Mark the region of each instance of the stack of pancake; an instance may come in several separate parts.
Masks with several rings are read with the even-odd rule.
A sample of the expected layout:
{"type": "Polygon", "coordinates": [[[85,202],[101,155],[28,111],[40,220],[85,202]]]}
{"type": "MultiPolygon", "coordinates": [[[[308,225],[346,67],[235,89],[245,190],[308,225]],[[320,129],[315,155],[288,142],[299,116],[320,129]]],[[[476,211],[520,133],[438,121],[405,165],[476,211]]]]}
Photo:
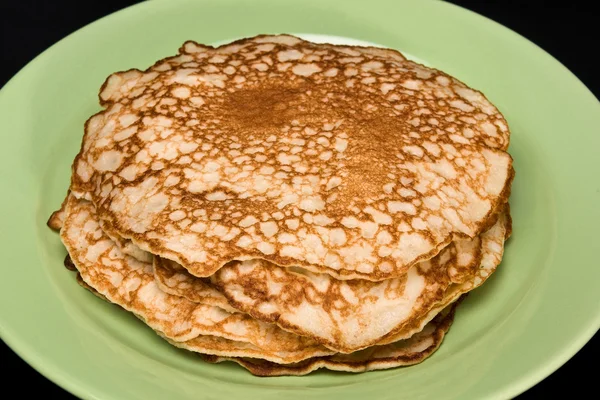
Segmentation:
{"type": "Polygon", "coordinates": [[[511,230],[508,200],[514,171],[508,149],[510,130],[501,113],[481,94],[447,74],[410,61],[392,49],[310,43],[289,35],[263,35],[214,48],[187,41],[176,56],[164,59],[144,71],[134,69],[110,75],[98,95],[104,109],[87,121],[81,149],[73,164],[70,189],[63,206],[49,218],[49,226],[59,231],[81,284],[103,298],[135,314],[172,345],[199,353],[209,362],[234,361],[257,375],[302,375],[321,368],[356,372],[415,364],[432,354],[441,344],[462,295],[481,285],[501,262],[504,244],[511,230]]]}

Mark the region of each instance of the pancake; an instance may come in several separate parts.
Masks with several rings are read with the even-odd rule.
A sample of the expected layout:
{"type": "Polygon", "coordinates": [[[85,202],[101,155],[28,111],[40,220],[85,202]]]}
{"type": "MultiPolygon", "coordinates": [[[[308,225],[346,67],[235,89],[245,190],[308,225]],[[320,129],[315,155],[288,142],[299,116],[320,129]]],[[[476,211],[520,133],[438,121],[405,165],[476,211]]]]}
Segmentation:
{"type": "Polygon", "coordinates": [[[343,279],[383,280],[403,277],[413,265],[434,257],[455,238],[474,238],[489,227],[509,195],[513,172],[511,156],[507,153],[510,131],[502,115],[483,95],[442,72],[411,62],[393,50],[314,44],[288,35],[255,37],[214,48],[186,41],[178,55],[160,61],[146,71],[132,70],[111,75],[101,88],[100,101],[105,109],[88,120],[81,150],[74,163],[70,190],[76,197],[93,201],[100,219],[109,223],[119,237],[130,239],[143,250],[178,263],[195,276],[208,278],[230,261],[260,259],[285,267],[297,267],[343,279]]]}
{"type": "MultiPolygon", "coordinates": [[[[157,331],[155,332],[168,342],[176,347],[196,352],[201,352],[204,357],[233,357],[237,358],[242,357],[265,357],[269,357],[269,353],[249,343],[234,341],[215,336],[207,335],[203,335],[184,342],[180,342],[174,341],[165,336],[163,332],[157,331]],[[213,355],[218,354],[218,356],[213,355]]],[[[91,292],[97,297],[110,303],[109,300],[85,282],[78,272],[76,278],[78,284],[91,292]]],[[[286,364],[278,364],[272,361],[263,360],[274,365],[295,365],[298,363],[286,364]]],[[[143,321],[145,320],[138,315],[134,314],[143,321]]],[[[280,355],[280,359],[285,360],[280,355]]]]}
{"type": "MultiPolygon", "coordinates": [[[[481,241],[483,245],[481,262],[470,278],[465,280],[460,284],[451,284],[446,290],[441,301],[440,301],[423,316],[421,317],[421,321],[428,321],[444,310],[448,304],[452,304],[461,299],[461,296],[465,296],[471,291],[482,285],[491,275],[501,263],[504,250],[504,245],[512,231],[512,221],[509,206],[506,205],[503,213],[501,213],[493,227],[481,235],[481,241]]],[[[382,344],[395,342],[404,337],[403,332],[398,333],[400,334],[390,335],[385,339],[381,341],[382,344]]]]}
{"type": "Polygon", "coordinates": [[[214,305],[231,312],[238,312],[228,302],[225,296],[202,278],[197,278],[192,276],[183,268],[174,262],[156,257],[154,261],[154,275],[157,286],[163,291],[167,293],[185,298],[196,303],[214,305]]]}
{"type": "Polygon", "coordinates": [[[330,356],[308,359],[298,363],[290,364],[278,364],[255,358],[240,358],[203,355],[204,360],[213,363],[228,361],[235,362],[248,370],[253,374],[258,376],[305,375],[321,368],[337,371],[352,372],[356,373],[418,364],[434,353],[440,346],[453,321],[455,309],[459,302],[458,301],[439,314],[421,331],[409,339],[382,346],[376,346],[351,354],[338,354],[330,356]]]}
{"type": "MultiPolygon", "coordinates": [[[[195,339],[201,335],[205,335],[247,343],[246,348],[253,349],[251,353],[234,353],[240,356],[260,354],[261,358],[276,362],[287,363],[299,361],[312,357],[326,355],[334,353],[309,339],[297,336],[286,332],[273,325],[257,321],[246,315],[240,314],[233,314],[214,306],[193,303],[183,298],[167,294],[159,290],[155,283],[151,264],[141,262],[123,254],[115,243],[110,240],[100,228],[91,203],[70,197],[67,202],[61,237],[68,251],[72,261],[85,283],[108,300],[135,314],[149,326],[174,342],[184,342],[195,339]]],[[[222,355],[233,355],[230,351],[222,355]]]]}
{"type": "MultiPolygon", "coordinates": [[[[311,358],[295,363],[282,364],[251,357],[262,356],[262,350],[248,343],[237,342],[213,336],[200,336],[185,342],[175,342],[165,337],[161,332],[156,332],[174,346],[196,352],[201,352],[201,357],[206,361],[212,363],[218,363],[226,361],[233,361],[250,371],[253,375],[260,376],[305,375],[320,368],[350,372],[361,372],[380,369],[386,369],[416,364],[421,362],[435,352],[441,344],[453,321],[455,308],[460,302],[456,302],[438,315],[420,332],[409,339],[382,346],[376,346],[350,355],[346,354],[336,354],[329,356],[311,358]]],[[[103,300],[109,301],[85,282],[77,272],[77,282],[84,288],[103,300]]]]}
{"type": "MultiPolygon", "coordinates": [[[[187,350],[197,352],[201,352],[204,357],[233,357],[237,358],[242,357],[262,357],[273,358],[268,352],[249,343],[234,341],[215,336],[207,335],[203,335],[184,342],[180,342],[174,341],[165,336],[163,332],[157,331],[155,332],[172,345],[187,350]],[[218,354],[218,356],[213,355],[218,354]]],[[[97,297],[110,303],[109,300],[85,282],[78,272],[76,278],[78,284],[91,292],[97,297]]],[[[274,365],[294,365],[297,363],[287,364],[278,364],[272,361],[263,360],[274,365]]],[[[143,321],[145,320],[141,316],[134,314],[134,315],[143,321]]],[[[279,355],[279,359],[285,360],[284,356],[279,355]]]]}
{"type": "MultiPolygon", "coordinates": [[[[503,212],[492,227],[479,238],[471,240],[471,244],[462,243],[449,246],[436,257],[412,267],[406,277],[376,282],[360,280],[337,281],[327,274],[315,274],[299,268],[283,268],[261,260],[255,260],[231,263],[217,271],[211,278],[211,282],[224,296],[232,307],[265,322],[275,323],[282,328],[299,335],[311,337],[333,350],[344,353],[354,352],[373,345],[409,338],[417,332],[443,308],[465,293],[482,284],[501,261],[504,241],[510,217],[503,212]]],[[[172,262],[156,257],[155,272],[158,281],[164,281],[167,275],[177,276],[166,289],[170,293],[194,300],[194,294],[207,289],[215,290],[205,280],[193,276],[172,262]]]]}

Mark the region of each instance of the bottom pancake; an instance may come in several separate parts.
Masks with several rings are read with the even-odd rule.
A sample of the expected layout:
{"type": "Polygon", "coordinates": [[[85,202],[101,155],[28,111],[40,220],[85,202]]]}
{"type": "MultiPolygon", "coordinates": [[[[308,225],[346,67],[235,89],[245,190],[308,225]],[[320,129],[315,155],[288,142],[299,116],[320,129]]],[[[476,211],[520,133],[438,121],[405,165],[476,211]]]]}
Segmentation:
{"type": "MultiPolygon", "coordinates": [[[[210,363],[218,363],[228,361],[234,362],[246,369],[254,375],[263,377],[282,376],[297,376],[306,375],[319,369],[358,373],[375,370],[387,369],[417,364],[423,361],[433,354],[440,346],[453,321],[456,308],[465,296],[442,311],[419,332],[409,339],[403,340],[387,345],[375,346],[350,354],[336,354],[328,356],[310,358],[296,363],[282,364],[269,361],[258,358],[216,355],[199,353],[203,360],[210,363]]],[[[164,337],[161,332],[156,332],[172,345],[191,351],[205,351],[209,349],[219,354],[225,354],[229,352],[237,352],[249,347],[247,343],[233,341],[217,337],[206,335],[184,342],[176,342],[164,337]]],[[[84,288],[103,300],[109,301],[84,281],[77,272],[77,282],[84,288]]]]}
{"type": "Polygon", "coordinates": [[[297,363],[289,364],[280,364],[252,358],[221,357],[208,355],[201,355],[206,362],[217,363],[228,361],[235,362],[257,376],[299,376],[308,374],[318,369],[324,368],[329,370],[358,373],[369,371],[387,369],[418,364],[432,355],[440,346],[453,321],[456,308],[459,304],[460,300],[445,309],[426,325],[424,329],[410,338],[386,345],[372,347],[353,353],[311,358],[297,363]]]}

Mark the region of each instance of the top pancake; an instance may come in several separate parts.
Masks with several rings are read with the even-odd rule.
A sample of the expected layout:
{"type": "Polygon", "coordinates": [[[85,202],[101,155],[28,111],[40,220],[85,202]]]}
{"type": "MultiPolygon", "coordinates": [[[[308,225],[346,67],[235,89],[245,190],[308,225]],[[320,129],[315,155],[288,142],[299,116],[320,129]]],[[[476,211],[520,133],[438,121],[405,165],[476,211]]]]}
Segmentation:
{"type": "Polygon", "coordinates": [[[486,228],[508,196],[513,173],[511,157],[506,153],[510,130],[501,114],[483,95],[442,72],[411,62],[393,50],[316,44],[284,35],[261,36],[214,48],[186,41],[178,56],[160,61],[144,72],[132,70],[111,75],[104,84],[99,96],[106,109],[88,120],[82,148],[74,163],[71,189],[75,196],[93,201],[101,219],[107,221],[118,235],[133,242],[142,249],[179,263],[196,276],[208,277],[231,260],[264,259],[282,266],[298,266],[341,279],[359,278],[376,281],[404,275],[413,264],[433,257],[455,237],[475,237],[486,228]]]}

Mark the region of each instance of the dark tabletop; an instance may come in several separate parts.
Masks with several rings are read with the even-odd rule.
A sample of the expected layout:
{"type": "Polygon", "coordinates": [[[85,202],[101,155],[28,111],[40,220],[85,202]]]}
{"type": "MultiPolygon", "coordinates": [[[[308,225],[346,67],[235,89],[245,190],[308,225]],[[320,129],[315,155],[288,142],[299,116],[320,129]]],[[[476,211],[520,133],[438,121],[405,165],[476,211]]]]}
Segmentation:
{"type": "MultiPolygon", "coordinates": [[[[583,1],[568,1],[559,6],[551,6],[549,1],[489,1],[456,1],[452,2],[488,17],[516,31],[549,52],[581,79],[596,96],[600,97],[600,69],[597,61],[600,37],[600,13],[591,10],[596,8],[583,1]]],[[[2,30],[2,62],[0,66],[0,87],[4,84],[26,64],[51,45],[81,27],[103,16],[137,2],[134,1],[98,1],[78,2],[79,6],[73,7],[70,2],[63,0],[48,1],[2,0],[0,4],[0,26],[2,30]]],[[[597,398],[599,345],[600,340],[597,333],[588,344],[560,369],[530,390],[521,395],[518,399],[537,399],[568,392],[569,398],[588,397],[597,398]]],[[[73,397],[37,373],[2,343],[0,349],[1,378],[5,389],[15,384],[23,398],[43,392],[44,397],[68,399],[73,397]],[[28,382],[28,386],[21,386],[18,382],[28,382]]]]}

